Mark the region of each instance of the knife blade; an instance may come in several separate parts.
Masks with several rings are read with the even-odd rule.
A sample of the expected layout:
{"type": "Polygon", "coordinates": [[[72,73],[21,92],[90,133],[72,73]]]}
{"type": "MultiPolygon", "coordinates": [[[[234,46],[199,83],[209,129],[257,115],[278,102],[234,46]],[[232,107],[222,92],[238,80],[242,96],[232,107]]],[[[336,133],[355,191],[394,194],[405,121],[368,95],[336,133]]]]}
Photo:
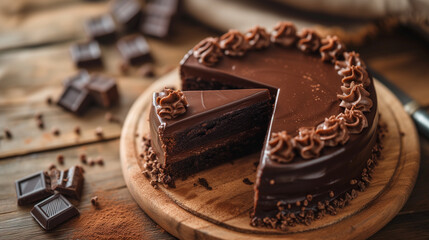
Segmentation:
{"type": "Polygon", "coordinates": [[[420,134],[429,139],[429,113],[424,109],[411,97],[391,82],[382,75],[369,67],[367,67],[368,71],[372,76],[378,80],[384,85],[399,99],[403,106],[405,111],[408,113],[413,120],[420,134]]]}

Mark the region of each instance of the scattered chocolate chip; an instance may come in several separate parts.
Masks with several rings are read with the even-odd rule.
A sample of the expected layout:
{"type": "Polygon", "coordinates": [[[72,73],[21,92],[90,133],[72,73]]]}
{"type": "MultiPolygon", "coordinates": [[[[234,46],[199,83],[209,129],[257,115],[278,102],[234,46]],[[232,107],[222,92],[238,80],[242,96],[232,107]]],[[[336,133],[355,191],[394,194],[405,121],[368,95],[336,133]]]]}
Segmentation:
{"type": "Polygon", "coordinates": [[[101,127],[97,127],[95,130],[95,133],[97,137],[102,138],[103,136],[103,129],[101,127]]]}
{"type": "Polygon", "coordinates": [[[60,134],[60,130],[58,128],[54,127],[53,127],[51,131],[54,136],[59,136],[60,134]]]}
{"type": "Polygon", "coordinates": [[[94,166],[96,162],[95,163],[94,159],[90,158],[88,161],[88,163],[90,166],[94,166]]]}
{"type": "Polygon", "coordinates": [[[83,164],[87,164],[87,158],[86,154],[80,154],[79,159],[80,157],[80,160],[83,164]]]}
{"type": "Polygon", "coordinates": [[[4,134],[7,139],[11,139],[13,136],[10,130],[6,128],[4,128],[4,134]]]}
{"type": "Polygon", "coordinates": [[[50,96],[49,95],[46,99],[46,103],[49,105],[52,105],[53,101],[52,97],[50,96]]]}
{"type": "Polygon", "coordinates": [[[204,187],[208,190],[212,190],[212,188],[209,184],[207,180],[204,178],[198,178],[198,183],[202,186],[204,187]]]}
{"type": "Polygon", "coordinates": [[[99,204],[98,200],[98,196],[95,196],[91,198],[91,204],[94,206],[98,206],[99,204]]]}
{"type": "Polygon", "coordinates": [[[104,165],[104,159],[102,157],[98,157],[96,160],[96,163],[101,166],[104,165]]]}
{"type": "Polygon", "coordinates": [[[56,169],[56,165],[55,164],[51,164],[48,168],[50,170],[56,169]]]}
{"type": "Polygon", "coordinates": [[[39,129],[44,129],[45,125],[44,127],[44,123],[42,119],[37,119],[36,122],[37,120],[37,125],[39,129]]]}
{"type": "Polygon", "coordinates": [[[243,184],[244,183],[248,185],[253,185],[254,183],[247,178],[244,178],[243,180],[243,184]]]}
{"type": "Polygon", "coordinates": [[[76,135],[80,135],[81,134],[81,130],[79,126],[76,126],[74,129],[74,131],[76,135]]]}
{"type": "Polygon", "coordinates": [[[61,154],[60,153],[57,157],[57,162],[61,165],[65,164],[64,163],[64,156],[61,154]]]}

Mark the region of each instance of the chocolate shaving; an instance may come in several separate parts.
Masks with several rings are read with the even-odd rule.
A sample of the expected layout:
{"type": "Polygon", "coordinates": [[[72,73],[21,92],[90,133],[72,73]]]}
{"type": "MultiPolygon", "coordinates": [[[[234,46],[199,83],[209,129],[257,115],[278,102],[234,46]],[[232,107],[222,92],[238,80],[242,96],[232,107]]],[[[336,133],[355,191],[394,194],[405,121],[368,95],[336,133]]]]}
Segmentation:
{"type": "Polygon", "coordinates": [[[156,99],[156,104],[157,114],[163,119],[173,119],[185,113],[188,103],[186,98],[182,91],[178,90],[173,90],[165,88],[156,99]]]}

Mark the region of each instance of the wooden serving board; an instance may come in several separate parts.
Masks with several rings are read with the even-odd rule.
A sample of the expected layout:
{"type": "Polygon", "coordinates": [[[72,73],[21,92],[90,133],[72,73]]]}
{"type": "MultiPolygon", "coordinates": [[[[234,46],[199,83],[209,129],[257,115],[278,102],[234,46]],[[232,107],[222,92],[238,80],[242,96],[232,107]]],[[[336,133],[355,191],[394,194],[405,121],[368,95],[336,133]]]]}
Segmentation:
{"type": "Polygon", "coordinates": [[[250,227],[249,213],[253,204],[253,185],[245,185],[242,179],[247,178],[255,182],[255,171],[254,162],[258,161],[259,154],[251,155],[196,174],[184,180],[177,180],[175,189],[161,187],[155,190],[143,175],[138,158],[141,148],[141,136],[148,132],[148,112],[153,91],[161,91],[166,86],[180,88],[179,74],[177,70],[158,80],[139,97],[131,109],[124,124],[120,144],[120,154],[123,174],[130,193],[142,209],[154,220],[171,234],[181,239],[306,239],[310,238],[329,239],[365,239],[379,230],[395,216],[406,202],[413,188],[418,173],[420,157],[418,137],[413,123],[395,96],[376,80],[376,85],[382,122],[387,123],[389,131],[384,140],[383,156],[376,168],[370,187],[335,216],[327,216],[314,222],[309,226],[300,225],[285,231],[250,227]],[[213,189],[210,191],[197,184],[198,178],[205,178],[213,189]]]}

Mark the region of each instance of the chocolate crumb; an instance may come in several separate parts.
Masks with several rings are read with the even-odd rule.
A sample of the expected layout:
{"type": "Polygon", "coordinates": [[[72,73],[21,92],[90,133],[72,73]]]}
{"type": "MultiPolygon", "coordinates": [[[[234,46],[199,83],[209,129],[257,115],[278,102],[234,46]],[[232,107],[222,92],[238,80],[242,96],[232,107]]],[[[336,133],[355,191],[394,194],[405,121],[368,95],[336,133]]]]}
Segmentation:
{"type": "Polygon", "coordinates": [[[49,95],[46,99],[46,103],[49,105],[52,105],[53,101],[52,97],[50,96],[49,95]]]}
{"type": "Polygon", "coordinates": [[[61,165],[65,164],[64,163],[64,156],[62,154],[58,154],[60,155],[57,155],[57,162],[61,165]]]}
{"type": "Polygon", "coordinates": [[[212,188],[209,184],[207,180],[204,178],[198,178],[198,183],[202,186],[204,187],[208,190],[212,190],[212,188]]]}
{"type": "Polygon", "coordinates": [[[98,196],[95,196],[91,198],[91,203],[92,205],[97,207],[99,204],[98,200],[98,196]]]}
{"type": "Polygon", "coordinates": [[[40,112],[35,113],[35,116],[34,116],[36,120],[40,120],[44,117],[43,116],[40,112]]]}
{"type": "Polygon", "coordinates": [[[56,169],[56,165],[55,164],[51,164],[48,168],[50,170],[56,169]]]}
{"type": "Polygon", "coordinates": [[[96,163],[101,166],[104,165],[104,159],[102,157],[98,157],[96,160],[96,163]]]}
{"type": "Polygon", "coordinates": [[[329,193],[329,197],[333,198],[335,196],[333,191],[330,191],[329,193]]]}
{"type": "Polygon", "coordinates": [[[313,198],[314,197],[310,194],[309,193],[306,197],[306,199],[309,201],[307,202],[311,202],[313,198]]]}
{"type": "Polygon", "coordinates": [[[4,128],[4,134],[7,139],[11,139],[13,136],[10,130],[6,128],[4,128]]]}
{"type": "Polygon", "coordinates": [[[81,134],[81,130],[79,126],[76,126],[74,129],[74,131],[76,135],[80,135],[81,134]]]}
{"type": "Polygon", "coordinates": [[[247,178],[244,178],[243,180],[243,184],[244,183],[248,185],[253,185],[254,183],[247,178]]]}
{"type": "Polygon", "coordinates": [[[95,134],[97,137],[102,138],[104,134],[103,133],[103,129],[101,127],[97,127],[95,130],[95,134]]]}
{"type": "Polygon", "coordinates": [[[37,120],[37,125],[39,129],[44,129],[45,125],[44,127],[44,123],[42,119],[37,119],[36,122],[37,120]]]}
{"type": "Polygon", "coordinates": [[[269,182],[270,185],[274,185],[275,184],[275,180],[273,179],[272,178],[269,182]]]}
{"type": "Polygon", "coordinates": [[[55,136],[59,136],[60,134],[60,130],[58,128],[54,127],[53,127],[51,132],[53,132],[51,133],[55,136]]]}
{"type": "Polygon", "coordinates": [[[87,164],[87,158],[86,154],[80,154],[80,160],[83,164],[87,164]]]}
{"type": "Polygon", "coordinates": [[[350,179],[350,184],[353,185],[357,184],[358,181],[356,179],[352,179],[351,181],[350,179]]]}
{"type": "Polygon", "coordinates": [[[94,159],[90,158],[88,162],[88,163],[90,166],[94,166],[96,162],[95,163],[94,159]]]}

